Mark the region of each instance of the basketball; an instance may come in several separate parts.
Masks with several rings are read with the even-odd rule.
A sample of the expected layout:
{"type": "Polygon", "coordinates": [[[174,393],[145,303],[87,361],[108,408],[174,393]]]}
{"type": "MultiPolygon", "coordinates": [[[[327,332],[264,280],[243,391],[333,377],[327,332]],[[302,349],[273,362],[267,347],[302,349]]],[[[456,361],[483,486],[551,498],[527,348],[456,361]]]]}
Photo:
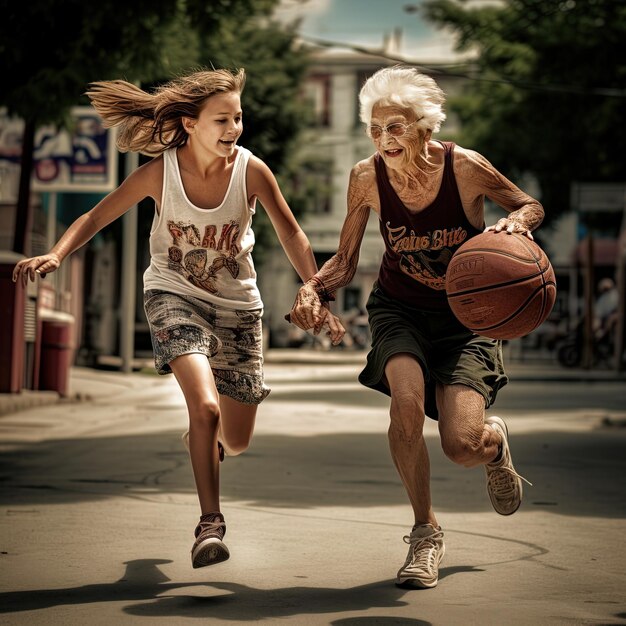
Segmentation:
{"type": "Polygon", "coordinates": [[[476,333],[494,339],[513,339],[527,335],[545,321],[554,306],[556,295],[556,283],[554,271],[546,254],[535,242],[520,234],[488,231],[471,238],[459,247],[451,259],[447,269],[445,285],[448,302],[455,316],[466,327],[476,333]]]}

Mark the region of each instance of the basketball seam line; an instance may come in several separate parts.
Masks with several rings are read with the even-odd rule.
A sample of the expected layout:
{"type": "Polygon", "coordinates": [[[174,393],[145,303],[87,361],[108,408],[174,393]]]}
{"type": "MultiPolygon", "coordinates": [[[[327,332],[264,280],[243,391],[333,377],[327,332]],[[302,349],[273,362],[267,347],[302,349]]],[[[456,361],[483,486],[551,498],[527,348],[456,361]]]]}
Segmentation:
{"type": "Polygon", "coordinates": [[[460,249],[456,252],[460,252],[459,256],[466,254],[470,254],[478,252],[495,252],[526,262],[533,262],[538,263],[542,259],[542,255],[536,256],[535,251],[526,237],[518,233],[512,233],[507,236],[512,236],[518,239],[519,241],[530,254],[533,260],[534,261],[528,261],[525,259],[521,258],[514,253],[498,249],[499,248],[480,248],[464,251],[460,249]]]}
{"type": "MultiPolygon", "coordinates": [[[[498,328],[506,324],[516,317],[528,304],[536,295],[540,291],[544,291],[545,283],[535,289],[531,295],[519,306],[517,310],[505,319],[500,321],[496,324],[486,327],[475,327],[474,331],[480,334],[480,331],[486,331],[498,328]]],[[[547,300],[544,293],[542,300],[541,313],[543,314],[547,300]]],[[[542,318],[540,314],[537,318],[538,319],[542,318]]]]}
{"type": "Polygon", "coordinates": [[[491,290],[497,288],[505,287],[521,283],[537,277],[542,276],[547,272],[549,268],[545,268],[544,270],[541,270],[537,273],[527,276],[523,278],[510,281],[494,285],[490,285],[464,291],[460,291],[452,294],[448,297],[456,298],[457,296],[461,296],[468,295],[474,293],[478,293],[483,292],[487,289],[491,290]]]}

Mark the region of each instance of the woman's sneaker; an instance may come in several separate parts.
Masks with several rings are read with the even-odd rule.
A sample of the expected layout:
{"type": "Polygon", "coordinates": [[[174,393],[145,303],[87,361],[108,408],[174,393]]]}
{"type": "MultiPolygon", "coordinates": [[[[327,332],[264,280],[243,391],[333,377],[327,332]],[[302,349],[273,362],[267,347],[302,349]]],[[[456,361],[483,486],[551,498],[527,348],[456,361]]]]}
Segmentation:
{"type": "Polygon", "coordinates": [[[194,569],[211,565],[227,560],[230,555],[228,549],[223,541],[226,530],[224,518],[220,512],[215,512],[202,515],[199,523],[195,530],[195,534],[196,540],[191,551],[192,565],[194,569]]]}
{"type": "Polygon", "coordinates": [[[522,480],[532,486],[532,484],[516,472],[513,466],[508,441],[508,430],[505,423],[500,417],[490,416],[484,421],[502,436],[502,448],[500,460],[485,464],[485,469],[487,477],[487,489],[492,505],[496,512],[502,515],[511,515],[520,507],[522,499],[522,480]]]}
{"type": "MultiPolygon", "coordinates": [[[[222,443],[218,440],[217,444],[218,448],[218,453],[220,462],[224,461],[225,453],[224,447],[223,447],[222,443]]],[[[189,432],[188,430],[183,433],[182,438],[184,444],[189,452],[189,432]]]]}
{"type": "Polygon", "coordinates": [[[431,588],[436,586],[438,581],[438,568],[445,552],[445,547],[441,527],[435,527],[430,524],[422,524],[414,527],[410,535],[402,539],[410,545],[407,557],[404,566],[398,571],[396,584],[406,586],[421,588],[431,588]]]}

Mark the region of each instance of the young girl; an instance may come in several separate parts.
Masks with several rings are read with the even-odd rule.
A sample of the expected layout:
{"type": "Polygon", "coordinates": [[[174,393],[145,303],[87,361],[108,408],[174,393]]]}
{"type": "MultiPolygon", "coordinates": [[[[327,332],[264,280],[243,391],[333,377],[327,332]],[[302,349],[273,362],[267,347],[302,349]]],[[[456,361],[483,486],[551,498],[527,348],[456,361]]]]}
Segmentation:
{"type": "MultiPolygon", "coordinates": [[[[261,320],[263,308],[251,254],[255,240],[251,225],[257,198],[269,215],[285,253],[303,281],[309,280],[317,270],[311,246],[290,210],[267,164],[236,143],[242,132],[241,94],[246,80],[243,68],[236,72],[224,70],[200,71],[172,80],[150,94],[123,80],[92,83],[87,95],[107,126],[119,126],[118,148],[156,157],[138,168],[97,205],[74,222],[48,254],[22,260],[15,265],[13,280],[26,282],[56,270],[65,258],[90,240],[98,232],[144,198],[152,197],[156,207],[150,238],[151,263],[144,274],[144,307],[150,327],[156,368],[160,375],[173,372],[185,396],[189,417],[188,445],[201,511],[191,555],[193,568],[215,564],[230,558],[224,539],[226,528],[219,501],[219,459],[225,450],[231,456],[242,452],[249,446],[258,405],[270,392],[264,383],[261,320]]],[[[324,322],[333,343],[339,343],[345,329],[326,308],[324,322]]]]}

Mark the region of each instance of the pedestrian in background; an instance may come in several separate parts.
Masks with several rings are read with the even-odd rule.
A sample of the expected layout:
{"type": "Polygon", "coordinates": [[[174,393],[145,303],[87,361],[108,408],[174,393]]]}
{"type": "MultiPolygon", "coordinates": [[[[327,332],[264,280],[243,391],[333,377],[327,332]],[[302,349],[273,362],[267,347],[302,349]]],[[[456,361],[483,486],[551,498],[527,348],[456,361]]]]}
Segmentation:
{"type": "MultiPolygon", "coordinates": [[[[270,391],[264,383],[261,322],[263,308],[251,252],[255,241],[251,224],[258,200],[268,214],[285,253],[303,281],[309,280],[318,270],[311,247],[288,206],[269,167],[237,142],[243,130],[241,99],[246,77],[243,68],[235,72],[220,70],[194,72],[174,79],[149,93],[123,80],[93,82],[87,94],[107,127],[118,126],[118,149],[156,157],[137,169],[87,213],[75,220],[48,254],[22,260],[15,265],[13,280],[26,282],[56,270],[64,259],[133,206],[148,196],[156,202],[150,237],[150,264],[144,274],[144,306],[151,333],[156,368],[159,374],[174,373],[185,398],[189,416],[189,430],[184,437],[188,446],[201,510],[191,554],[193,567],[208,566],[230,558],[224,540],[226,527],[219,500],[219,459],[245,451],[251,441],[257,408],[270,391]]],[[[323,322],[334,344],[340,342],[344,329],[336,318],[325,308],[323,322]]]]}
{"type": "Polygon", "coordinates": [[[360,92],[360,114],[376,152],[352,168],[348,190],[348,208],[337,252],[314,277],[300,288],[289,318],[302,329],[318,328],[323,320],[323,303],[333,298],[336,290],[350,283],[356,271],[361,243],[371,210],[377,214],[385,248],[380,270],[367,304],[372,345],[359,379],[362,384],[391,397],[389,439],[392,457],[408,495],[414,514],[414,526],[404,540],[410,545],[406,561],[397,573],[397,584],[433,588],[438,582],[438,567],[445,553],[444,536],[431,505],[430,466],[423,430],[426,415],[437,420],[443,450],[450,459],[467,467],[485,465],[488,491],[494,509],[503,516],[515,513],[522,501],[522,482],[512,463],[505,422],[498,416],[485,417],[485,409],[492,405],[498,391],[507,381],[502,359],[501,342],[471,333],[456,320],[446,300],[445,272],[452,255],[464,241],[484,231],[484,198],[488,198],[510,213],[488,229],[503,237],[515,232],[528,236],[541,223],[544,213],[540,203],[517,188],[479,154],[451,143],[431,140],[445,118],[445,96],[433,79],[408,66],[381,69],[366,81],[360,92]]]}
{"type": "Polygon", "coordinates": [[[598,282],[598,296],[595,305],[595,318],[593,324],[594,335],[597,340],[610,339],[617,325],[619,302],[619,294],[613,278],[605,277],[598,282]]]}

